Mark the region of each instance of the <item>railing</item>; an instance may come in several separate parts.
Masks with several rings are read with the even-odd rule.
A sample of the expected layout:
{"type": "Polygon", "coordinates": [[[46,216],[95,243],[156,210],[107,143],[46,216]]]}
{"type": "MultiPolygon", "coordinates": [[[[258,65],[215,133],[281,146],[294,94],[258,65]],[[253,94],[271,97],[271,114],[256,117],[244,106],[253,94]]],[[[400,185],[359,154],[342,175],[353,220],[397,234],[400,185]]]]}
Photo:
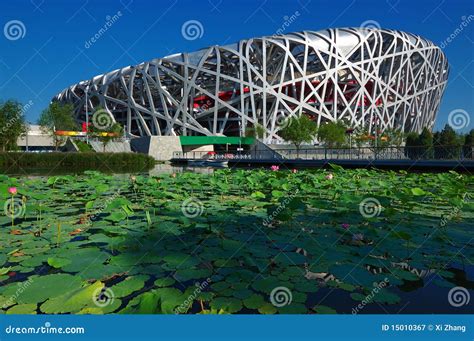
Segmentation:
{"type": "Polygon", "coordinates": [[[181,152],[173,152],[173,158],[178,159],[209,160],[266,160],[289,159],[316,160],[332,160],[336,159],[343,160],[474,160],[474,147],[468,147],[438,146],[429,148],[425,147],[409,147],[402,146],[398,147],[376,147],[333,148],[317,147],[296,149],[292,148],[273,149],[273,151],[253,151],[233,153],[234,152],[217,152],[219,153],[201,151],[181,152]]]}

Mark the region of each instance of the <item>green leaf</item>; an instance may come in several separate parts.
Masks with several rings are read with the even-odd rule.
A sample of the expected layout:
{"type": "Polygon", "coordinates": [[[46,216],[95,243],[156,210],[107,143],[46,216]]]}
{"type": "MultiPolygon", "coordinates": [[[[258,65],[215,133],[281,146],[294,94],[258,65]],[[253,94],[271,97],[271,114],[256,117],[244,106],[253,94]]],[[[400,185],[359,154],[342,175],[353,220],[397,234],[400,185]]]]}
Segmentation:
{"type": "Polygon", "coordinates": [[[185,303],[185,302],[188,297],[184,297],[181,291],[177,289],[173,288],[161,288],[155,290],[156,294],[159,298],[161,303],[161,311],[166,314],[171,314],[175,313],[175,308],[185,303]]]}
{"type": "Polygon", "coordinates": [[[428,194],[425,191],[420,188],[416,187],[411,189],[411,193],[416,196],[422,196],[428,194]]]}
{"type": "Polygon", "coordinates": [[[18,304],[20,305],[16,305],[11,308],[7,310],[6,314],[19,314],[23,315],[30,314],[36,314],[37,304],[18,304]]]}
{"type": "Polygon", "coordinates": [[[144,286],[149,277],[150,276],[143,275],[139,276],[130,276],[126,278],[122,281],[114,285],[110,288],[112,291],[115,297],[120,298],[127,296],[131,294],[136,291],[141,290],[144,286]]]}
{"type": "Polygon", "coordinates": [[[362,301],[366,299],[367,297],[367,295],[364,295],[360,293],[351,293],[350,296],[353,300],[358,301],[362,301]]]}
{"type": "Polygon", "coordinates": [[[265,194],[259,191],[255,191],[257,192],[253,192],[251,195],[252,198],[260,199],[264,199],[266,197],[265,194]]]}
{"type": "Polygon", "coordinates": [[[275,190],[274,191],[273,189],[272,194],[273,197],[278,199],[279,198],[285,195],[285,193],[281,191],[275,190]]]}
{"type": "Polygon", "coordinates": [[[229,313],[235,313],[241,310],[242,308],[242,301],[235,298],[221,297],[220,298],[216,298],[211,301],[211,307],[212,309],[221,310],[221,309],[229,313]]]}
{"type": "Polygon", "coordinates": [[[70,313],[75,313],[81,310],[86,307],[92,307],[95,305],[94,300],[94,295],[99,292],[104,286],[103,282],[98,281],[93,284],[74,290],[70,291],[65,294],[49,299],[44,303],[40,307],[41,311],[47,314],[70,313]]]}
{"type": "Polygon", "coordinates": [[[334,309],[330,307],[322,305],[318,305],[314,307],[313,306],[313,310],[318,314],[337,314],[337,311],[334,309]]]}
{"type": "Polygon", "coordinates": [[[71,263],[71,261],[69,259],[56,257],[49,257],[47,261],[48,264],[52,267],[56,268],[60,268],[66,265],[71,263]]]}
{"type": "Polygon", "coordinates": [[[278,312],[281,314],[305,314],[309,311],[308,310],[304,304],[296,303],[291,303],[291,304],[281,307],[278,308],[278,312]]]}
{"type": "Polygon", "coordinates": [[[153,314],[157,312],[156,310],[158,306],[159,297],[155,294],[151,292],[147,292],[140,296],[140,301],[138,309],[138,313],[141,314],[153,314]]]}
{"type": "Polygon", "coordinates": [[[2,267],[4,268],[0,268],[0,276],[9,273],[9,272],[12,267],[2,267]]]}
{"type": "Polygon", "coordinates": [[[264,298],[260,295],[256,294],[253,294],[253,295],[243,300],[243,302],[244,306],[250,309],[257,309],[261,307],[265,302],[264,298]]]}
{"type": "Polygon", "coordinates": [[[273,305],[269,303],[265,303],[260,307],[258,309],[259,313],[262,314],[274,314],[278,311],[277,310],[273,305]]]}
{"type": "Polygon", "coordinates": [[[26,304],[39,303],[51,298],[56,297],[81,287],[82,281],[79,277],[67,274],[50,274],[52,275],[34,276],[29,277],[27,281],[21,282],[21,285],[23,289],[21,295],[16,295],[18,288],[18,284],[9,285],[1,295],[7,296],[18,297],[13,301],[24,303],[26,304]]]}
{"type": "Polygon", "coordinates": [[[160,287],[165,287],[172,286],[175,282],[175,280],[173,278],[169,277],[164,277],[166,278],[161,278],[157,279],[154,283],[155,286],[160,287]]]}

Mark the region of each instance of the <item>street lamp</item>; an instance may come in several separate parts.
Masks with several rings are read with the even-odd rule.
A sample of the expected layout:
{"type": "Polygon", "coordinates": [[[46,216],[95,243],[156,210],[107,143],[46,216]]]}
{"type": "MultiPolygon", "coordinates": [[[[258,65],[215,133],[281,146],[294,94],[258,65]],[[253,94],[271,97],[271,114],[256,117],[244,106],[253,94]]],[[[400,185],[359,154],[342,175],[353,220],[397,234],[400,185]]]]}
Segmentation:
{"type": "Polygon", "coordinates": [[[89,126],[89,122],[88,105],[88,97],[89,85],[86,86],[85,101],[86,102],[85,105],[86,123],[86,143],[89,144],[89,138],[88,134],[89,126]]]}
{"type": "Polygon", "coordinates": [[[352,128],[348,128],[348,130],[347,128],[345,132],[348,136],[349,135],[350,151],[350,159],[352,159],[352,134],[354,131],[354,129],[352,128]]]}
{"type": "Polygon", "coordinates": [[[25,144],[25,149],[27,153],[29,150],[28,137],[30,130],[30,126],[29,122],[26,122],[26,127],[25,144]]]}

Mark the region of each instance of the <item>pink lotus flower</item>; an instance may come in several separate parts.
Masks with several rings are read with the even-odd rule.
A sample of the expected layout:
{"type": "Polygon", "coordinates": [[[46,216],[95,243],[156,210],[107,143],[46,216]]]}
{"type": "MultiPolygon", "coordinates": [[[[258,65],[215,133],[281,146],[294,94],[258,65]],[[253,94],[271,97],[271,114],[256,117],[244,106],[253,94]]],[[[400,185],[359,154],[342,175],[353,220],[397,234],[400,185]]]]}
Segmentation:
{"type": "Polygon", "coordinates": [[[8,192],[12,195],[15,195],[17,192],[17,188],[15,187],[12,187],[8,188],[8,192]]]}
{"type": "Polygon", "coordinates": [[[278,171],[279,170],[279,166],[275,165],[272,165],[271,168],[272,171],[278,171]]]}
{"type": "Polygon", "coordinates": [[[299,171],[296,169],[292,169],[292,173],[296,173],[299,171]]]}
{"type": "Polygon", "coordinates": [[[350,224],[346,223],[342,223],[344,224],[341,224],[341,227],[347,230],[348,228],[349,230],[350,224]]]}
{"type": "Polygon", "coordinates": [[[328,180],[332,180],[334,177],[335,176],[331,173],[330,173],[324,177],[328,180]]]}

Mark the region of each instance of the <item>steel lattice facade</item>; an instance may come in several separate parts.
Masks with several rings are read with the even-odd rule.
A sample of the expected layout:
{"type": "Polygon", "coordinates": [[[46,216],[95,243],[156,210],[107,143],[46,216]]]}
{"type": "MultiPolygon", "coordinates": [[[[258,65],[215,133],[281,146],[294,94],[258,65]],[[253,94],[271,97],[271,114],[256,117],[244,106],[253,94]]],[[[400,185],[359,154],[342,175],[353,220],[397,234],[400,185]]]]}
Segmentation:
{"type": "Polygon", "coordinates": [[[182,53],[120,69],[71,86],[60,93],[53,100],[74,104],[76,120],[85,121],[85,92],[88,91],[88,105],[90,109],[104,108],[113,120],[125,126],[128,134],[138,136],[161,135],[212,135],[243,136],[248,128],[259,124],[266,128],[265,142],[281,140],[277,133],[288,116],[309,115],[318,125],[329,121],[342,120],[354,127],[383,130],[390,128],[419,132],[425,127],[432,128],[447,81],[448,63],[443,51],[431,42],[416,35],[397,31],[380,29],[348,28],[344,29],[330,29],[314,32],[309,31],[245,40],[226,46],[214,46],[191,53],[182,53]]]}

